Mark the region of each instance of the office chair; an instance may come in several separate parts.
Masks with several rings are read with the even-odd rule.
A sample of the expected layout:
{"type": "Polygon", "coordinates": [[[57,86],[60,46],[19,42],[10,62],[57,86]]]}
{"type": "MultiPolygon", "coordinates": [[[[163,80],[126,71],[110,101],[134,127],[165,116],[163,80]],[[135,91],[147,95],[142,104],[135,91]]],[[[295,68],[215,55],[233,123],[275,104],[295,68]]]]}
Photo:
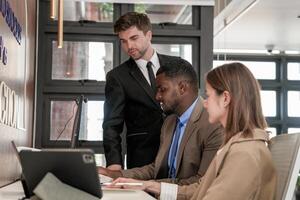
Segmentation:
{"type": "Polygon", "coordinates": [[[300,153],[299,149],[300,145],[300,133],[295,134],[283,134],[272,138],[269,147],[275,167],[277,171],[277,179],[276,200],[290,200],[294,199],[295,188],[298,175],[300,167],[300,153]]]}

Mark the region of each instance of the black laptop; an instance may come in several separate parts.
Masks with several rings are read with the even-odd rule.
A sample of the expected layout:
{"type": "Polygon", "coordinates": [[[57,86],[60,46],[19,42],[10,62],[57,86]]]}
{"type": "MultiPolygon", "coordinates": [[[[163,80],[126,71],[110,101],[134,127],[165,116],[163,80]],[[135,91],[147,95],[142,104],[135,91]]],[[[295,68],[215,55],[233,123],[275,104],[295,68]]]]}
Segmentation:
{"type": "Polygon", "coordinates": [[[93,152],[92,150],[72,149],[56,149],[54,150],[47,150],[37,151],[23,150],[19,152],[20,159],[22,170],[22,175],[25,181],[26,185],[28,191],[24,192],[28,194],[25,196],[32,196],[34,189],[47,173],[50,172],[63,182],[78,189],[82,190],[90,194],[100,198],[102,197],[102,191],[100,187],[99,177],[97,171],[93,152]]]}

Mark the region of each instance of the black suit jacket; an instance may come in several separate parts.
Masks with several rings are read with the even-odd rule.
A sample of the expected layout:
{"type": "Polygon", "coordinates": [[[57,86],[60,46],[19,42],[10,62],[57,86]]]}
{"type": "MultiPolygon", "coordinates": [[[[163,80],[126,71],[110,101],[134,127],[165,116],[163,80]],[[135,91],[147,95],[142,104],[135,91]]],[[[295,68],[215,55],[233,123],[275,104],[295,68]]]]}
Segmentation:
{"type": "MultiPolygon", "coordinates": [[[[105,91],[105,96],[106,98],[104,106],[103,141],[107,165],[116,164],[123,164],[121,153],[121,139],[120,134],[122,133],[125,121],[127,129],[126,139],[127,141],[127,168],[139,167],[153,162],[156,156],[159,147],[160,131],[163,121],[163,112],[160,107],[159,103],[155,99],[155,95],[153,91],[133,59],[131,58],[107,73],[105,91]]],[[[158,54],[160,65],[162,65],[172,59],[180,59],[176,57],[169,56],[158,54]]]]}

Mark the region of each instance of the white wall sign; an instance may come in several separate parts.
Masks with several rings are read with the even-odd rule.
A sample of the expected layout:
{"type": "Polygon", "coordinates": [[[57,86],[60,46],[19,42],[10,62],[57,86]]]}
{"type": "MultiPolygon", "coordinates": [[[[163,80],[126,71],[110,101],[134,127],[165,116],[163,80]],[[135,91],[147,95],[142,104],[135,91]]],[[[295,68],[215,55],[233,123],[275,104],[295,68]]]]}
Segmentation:
{"type": "Polygon", "coordinates": [[[18,111],[17,113],[18,107],[18,95],[16,95],[15,91],[11,89],[2,81],[0,84],[0,123],[7,125],[11,127],[16,128],[17,126],[17,117],[18,111]]]}

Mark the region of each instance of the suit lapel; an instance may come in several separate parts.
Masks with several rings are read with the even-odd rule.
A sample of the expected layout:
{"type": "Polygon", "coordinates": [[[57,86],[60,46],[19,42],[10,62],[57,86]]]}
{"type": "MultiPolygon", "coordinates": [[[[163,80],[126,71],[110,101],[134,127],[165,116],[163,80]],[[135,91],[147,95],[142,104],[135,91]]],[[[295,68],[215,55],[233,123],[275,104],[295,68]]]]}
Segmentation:
{"type": "Polygon", "coordinates": [[[231,145],[231,141],[228,142],[228,143],[218,150],[216,156],[215,175],[217,176],[222,165],[223,161],[227,154],[231,145]]]}
{"type": "Polygon", "coordinates": [[[222,167],[222,166],[227,155],[231,147],[235,143],[249,141],[259,140],[267,142],[268,140],[268,134],[263,130],[259,129],[255,129],[253,138],[244,138],[240,135],[242,134],[241,132],[233,136],[223,147],[219,149],[216,155],[216,176],[217,176],[222,167]]]}
{"type": "Polygon", "coordinates": [[[184,134],[181,141],[180,146],[178,153],[176,165],[176,177],[179,170],[178,170],[181,163],[182,158],[185,147],[190,137],[194,132],[194,131],[198,125],[197,124],[203,111],[203,100],[199,95],[199,98],[197,102],[189,120],[185,129],[184,134]]]}
{"type": "Polygon", "coordinates": [[[164,144],[166,144],[167,145],[161,147],[160,146],[161,150],[157,156],[156,166],[157,168],[155,176],[156,177],[159,175],[160,171],[163,171],[165,167],[168,173],[168,156],[170,147],[172,142],[174,129],[175,129],[176,121],[176,117],[174,114],[173,118],[168,121],[169,122],[165,121],[164,127],[165,126],[164,130],[168,131],[167,132],[161,134],[164,134],[164,144]]]}
{"type": "Polygon", "coordinates": [[[149,84],[140,70],[137,65],[135,61],[131,58],[129,59],[129,63],[130,69],[131,67],[130,73],[133,77],[144,90],[149,97],[150,97],[154,104],[160,108],[160,107],[159,103],[155,100],[155,96],[154,92],[149,84]]]}

